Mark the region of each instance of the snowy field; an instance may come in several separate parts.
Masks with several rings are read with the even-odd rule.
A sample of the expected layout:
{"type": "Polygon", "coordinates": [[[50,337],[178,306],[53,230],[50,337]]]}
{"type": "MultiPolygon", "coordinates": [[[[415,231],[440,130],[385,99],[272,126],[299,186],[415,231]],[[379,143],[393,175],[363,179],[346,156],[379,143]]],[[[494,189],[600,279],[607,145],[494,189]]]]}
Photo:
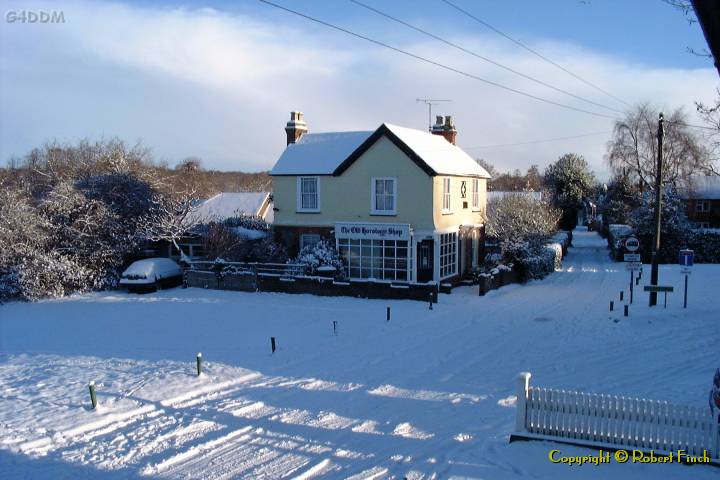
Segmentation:
{"type": "MultiPolygon", "coordinates": [[[[0,478],[374,478],[463,478],[486,479],[523,478],[720,478],[720,470],[704,466],[610,464],[569,468],[548,462],[550,448],[580,455],[591,450],[539,442],[507,443],[514,424],[515,375],[522,370],[532,371],[534,385],[652,398],[705,407],[714,368],[720,366],[720,266],[697,265],[691,275],[689,309],[682,310],[682,293],[670,294],[668,309],[647,307],[647,294],[637,293],[630,317],[624,319],[621,306],[609,313],[608,305],[630,281],[622,264],[610,262],[602,239],[593,233],[577,232],[563,271],[524,286],[510,286],[478,298],[476,288],[463,287],[443,296],[431,312],[426,303],[176,289],[142,296],[117,293],[88,294],[60,300],[0,306],[0,478]],[[98,386],[100,409],[91,411],[86,384],[93,379],[98,386]],[[206,373],[195,376],[195,353],[203,352],[206,373]],[[270,355],[270,336],[277,337],[278,351],[270,355]],[[391,322],[385,322],[385,307],[392,306],[391,322]],[[333,335],[332,320],[339,322],[338,336],[333,335]]],[[[682,277],[675,265],[661,268],[661,282],[682,289],[682,277]]]]}

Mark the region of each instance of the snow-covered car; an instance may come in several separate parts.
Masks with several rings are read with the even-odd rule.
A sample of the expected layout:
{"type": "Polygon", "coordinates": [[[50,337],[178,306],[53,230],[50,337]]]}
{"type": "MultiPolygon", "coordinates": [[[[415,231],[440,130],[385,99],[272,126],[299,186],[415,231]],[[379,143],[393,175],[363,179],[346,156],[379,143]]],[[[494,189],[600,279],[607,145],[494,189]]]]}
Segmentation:
{"type": "Polygon", "coordinates": [[[150,258],[133,262],[122,274],[119,283],[120,286],[126,288],[131,292],[140,292],[155,291],[160,288],[167,288],[177,286],[182,283],[183,275],[181,267],[174,261],[168,258],[150,258]]]}

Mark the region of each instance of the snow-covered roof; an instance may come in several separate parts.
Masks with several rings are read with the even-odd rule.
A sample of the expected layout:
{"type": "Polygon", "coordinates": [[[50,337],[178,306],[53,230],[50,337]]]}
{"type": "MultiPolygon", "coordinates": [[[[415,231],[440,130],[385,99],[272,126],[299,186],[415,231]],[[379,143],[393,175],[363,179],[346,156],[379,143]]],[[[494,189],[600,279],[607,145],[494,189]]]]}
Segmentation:
{"type": "Polygon", "coordinates": [[[307,134],[303,135],[297,143],[289,145],[282,154],[271,171],[270,175],[331,175],[340,164],[348,157],[371,135],[374,131],[359,131],[355,132],[338,132],[307,134]]]}
{"type": "Polygon", "coordinates": [[[223,220],[237,215],[241,213],[248,215],[261,215],[263,207],[269,196],[269,192],[222,192],[202,202],[193,213],[193,216],[201,221],[212,219],[215,220],[223,220]]]}
{"type": "Polygon", "coordinates": [[[490,178],[488,172],[460,148],[448,142],[444,137],[420,130],[412,129],[389,124],[384,124],[374,131],[321,133],[304,135],[296,144],[289,145],[280,157],[270,173],[272,175],[326,175],[339,174],[346,166],[346,162],[362,147],[370,147],[365,143],[373,137],[388,136],[393,142],[398,141],[416,156],[428,173],[439,175],[464,175],[490,178]]]}
{"type": "Polygon", "coordinates": [[[508,195],[524,195],[529,197],[535,201],[542,201],[542,192],[538,191],[487,191],[487,200],[500,199],[508,195]]]}
{"type": "Polygon", "coordinates": [[[717,200],[720,199],[720,176],[713,176],[697,175],[691,177],[689,187],[681,189],[681,193],[684,197],[692,199],[717,200]]]}

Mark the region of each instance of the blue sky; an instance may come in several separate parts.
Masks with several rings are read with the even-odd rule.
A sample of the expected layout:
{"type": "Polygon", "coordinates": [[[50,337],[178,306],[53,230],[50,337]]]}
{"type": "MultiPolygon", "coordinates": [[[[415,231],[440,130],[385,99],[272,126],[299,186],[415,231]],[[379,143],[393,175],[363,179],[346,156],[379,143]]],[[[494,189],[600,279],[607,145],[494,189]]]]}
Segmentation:
{"type": "MultiPolygon", "coordinates": [[[[10,10],[64,10],[64,25],[7,24],[3,15],[0,48],[0,161],[23,154],[46,140],[72,141],[117,136],[131,142],[140,141],[152,148],[155,157],[172,165],[190,155],[200,156],[208,168],[254,171],[270,168],[284,147],[284,123],[290,109],[304,110],[311,131],[368,130],[387,122],[418,128],[426,127],[427,111],[414,100],[418,97],[452,98],[435,113],[454,115],[459,129],[458,143],[475,156],[486,158],[502,170],[525,169],[534,163],[544,167],[568,150],[584,154],[600,177],[608,176],[603,157],[613,121],[540,103],[434,67],[323,27],[255,1],[223,2],[94,2],[77,0],[52,2],[0,2],[4,14],[10,10]],[[582,138],[526,145],[499,145],[586,134],[582,138]]],[[[692,116],[694,100],[710,101],[720,81],[709,60],[688,54],[686,47],[705,48],[699,25],[689,25],[683,13],[658,0],[608,1],[483,1],[455,0],[455,3],[629,103],[649,101],[666,110],[682,107],[692,116]]],[[[542,61],[437,0],[397,1],[361,0],[366,3],[524,73],[598,103],[622,110],[624,106],[542,61]]],[[[574,107],[612,113],[539,86],[389,21],[345,0],[275,0],[275,2],[501,84],[574,107]]]]}

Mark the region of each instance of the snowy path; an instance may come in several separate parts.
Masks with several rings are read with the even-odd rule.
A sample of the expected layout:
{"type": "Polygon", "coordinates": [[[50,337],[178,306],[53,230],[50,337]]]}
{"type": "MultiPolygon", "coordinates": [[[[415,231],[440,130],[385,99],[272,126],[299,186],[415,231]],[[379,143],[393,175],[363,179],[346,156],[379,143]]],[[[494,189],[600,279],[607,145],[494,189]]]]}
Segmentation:
{"type": "MultiPolygon", "coordinates": [[[[607,309],[630,280],[622,265],[609,261],[604,241],[594,234],[577,231],[563,270],[542,281],[507,287],[478,298],[476,288],[464,287],[442,297],[433,312],[423,303],[177,289],[150,295],[95,294],[33,304],[11,304],[0,307],[0,468],[3,478],[506,478],[644,478],[662,476],[677,478],[718,478],[716,468],[625,464],[571,469],[547,462],[552,443],[506,443],[514,422],[514,376],[522,369],[533,372],[533,382],[546,386],[661,399],[704,406],[712,372],[720,362],[717,288],[720,266],[697,266],[692,276],[690,309],[683,311],[679,294],[672,295],[668,309],[648,309],[646,295],[638,294],[629,319],[607,309]],[[89,411],[86,386],[89,379],[97,382],[101,409],[89,411]],[[199,378],[193,374],[195,352],[203,351],[206,372],[199,378]],[[270,356],[269,336],[278,338],[279,351],[270,356]],[[392,320],[385,323],[385,306],[392,306],[392,320]],[[332,336],[332,320],[339,321],[339,336],[332,336]]],[[[680,288],[682,280],[676,266],[661,269],[661,280],[680,288]]],[[[560,447],[566,453],[587,451],[579,448],[560,447]]]]}

